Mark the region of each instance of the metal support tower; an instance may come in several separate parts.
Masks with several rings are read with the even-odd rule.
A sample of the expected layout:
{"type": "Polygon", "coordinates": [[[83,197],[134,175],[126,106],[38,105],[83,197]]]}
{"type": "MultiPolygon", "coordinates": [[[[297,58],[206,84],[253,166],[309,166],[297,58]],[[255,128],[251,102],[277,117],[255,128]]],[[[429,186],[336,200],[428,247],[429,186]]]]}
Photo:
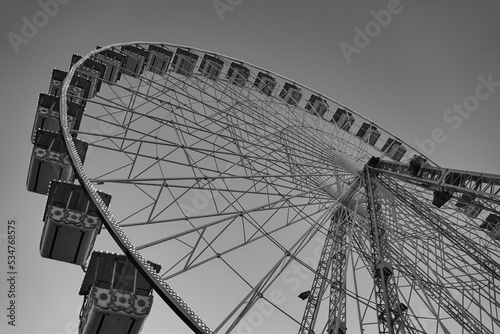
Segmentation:
{"type": "Polygon", "coordinates": [[[346,312],[345,275],[347,263],[346,259],[347,241],[347,226],[350,222],[350,213],[347,208],[360,184],[360,179],[358,178],[338,200],[338,205],[333,214],[324,245],[321,254],[300,327],[299,334],[310,334],[314,333],[314,328],[322,297],[327,287],[327,279],[331,268],[330,306],[329,310],[328,331],[333,330],[332,333],[338,334],[341,328],[345,334],[346,312]]]}
{"type": "Polygon", "coordinates": [[[304,313],[299,331],[299,334],[307,334],[314,333],[314,328],[322,297],[327,287],[327,283],[326,279],[329,275],[330,267],[332,270],[332,284],[330,290],[330,297],[329,328],[336,327],[345,323],[345,290],[342,288],[345,287],[344,276],[346,264],[345,257],[346,259],[345,247],[341,247],[346,244],[346,224],[348,224],[348,213],[345,208],[339,207],[333,215],[319,261],[304,313]]]}
{"type": "Polygon", "coordinates": [[[367,166],[363,171],[364,182],[368,203],[370,241],[372,254],[373,272],[377,309],[379,334],[396,334],[413,332],[407,324],[405,318],[405,311],[407,307],[399,301],[396,282],[393,277],[393,271],[387,236],[387,228],[379,199],[376,176],[367,166]]]}
{"type": "Polygon", "coordinates": [[[351,212],[344,208],[340,208],[337,212],[334,218],[337,222],[335,233],[332,237],[333,241],[331,275],[330,298],[329,308],[328,329],[328,334],[346,334],[346,280],[347,258],[347,225],[352,223],[351,212]]]}

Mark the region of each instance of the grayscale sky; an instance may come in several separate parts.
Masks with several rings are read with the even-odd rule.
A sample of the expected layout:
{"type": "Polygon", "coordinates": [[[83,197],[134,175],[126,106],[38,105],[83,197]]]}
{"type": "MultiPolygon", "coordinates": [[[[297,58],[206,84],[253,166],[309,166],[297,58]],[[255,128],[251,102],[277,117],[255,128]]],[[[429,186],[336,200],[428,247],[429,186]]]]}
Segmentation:
{"type": "MultiPolygon", "coordinates": [[[[43,334],[74,333],[82,300],[78,293],[82,276],[81,268],[43,259],[38,254],[45,197],[27,192],[25,186],[31,148],[30,137],[38,94],[47,91],[52,68],[67,70],[72,54],[85,54],[100,45],[132,41],[156,41],[191,46],[224,54],[266,68],[323,93],[371,119],[412,145],[420,143],[432,159],[442,166],[500,174],[500,65],[500,3],[496,0],[384,0],[366,1],[356,0],[320,1],[284,0],[276,1],[254,0],[232,1],[231,11],[218,13],[212,0],[110,0],[64,1],[48,8],[52,15],[40,14],[45,4],[56,0],[29,1],[3,0],[0,15],[0,65],[1,69],[0,112],[0,175],[1,179],[0,224],[1,303],[0,332],[8,334],[36,333],[43,334]],[[8,326],[6,318],[6,239],[4,234],[9,217],[17,220],[18,299],[17,327],[8,326]],[[35,21],[40,26],[34,31],[26,27],[35,21]],[[392,11],[391,18],[376,13],[392,11]]],[[[188,333],[188,329],[166,311],[158,298],[142,333],[188,333]]],[[[101,248],[115,249],[104,236],[100,241],[101,248]]]]}

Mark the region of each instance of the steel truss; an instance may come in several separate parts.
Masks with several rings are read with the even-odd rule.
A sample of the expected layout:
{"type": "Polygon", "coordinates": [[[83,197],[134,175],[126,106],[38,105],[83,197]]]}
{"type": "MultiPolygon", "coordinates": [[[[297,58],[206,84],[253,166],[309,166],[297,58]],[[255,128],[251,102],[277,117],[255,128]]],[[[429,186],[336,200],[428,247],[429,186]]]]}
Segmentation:
{"type": "Polygon", "coordinates": [[[388,241],[386,232],[387,228],[379,200],[378,188],[375,173],[371,172],[367,166],[363,172],[366,193],[368,198],[368,204],[370,239],[372,253],[373,273],[376,293],[379,334],[418,333],[404,314],[408,307],[400,302],[397,291],[397,286],[393,276],[393,268],[389,242],[388,241]]]}
{"type": "Polygon", "coordinates": [[[313,332],[322,298],[327,288],[327,281],[323,278],[328,276],[329,272],[331,277],[330,292],[329,315],[327,326],[329,333],[338,333],[341,329],[345,334],[346,318],[346,303],[345,282],[347,267],[347,226],[351,221],[350,212],[345,208],[341,206],[335,212],[332,217],[326,238],[322,250],[315,276],[299,330],[299,334],[308,334],[313,332]]]}
{"type": "Polygon", "coordinates": [[[391,161],[381,161],[377,164],[376,169],[383,172],[406,180],[412,182],[418,182],[425,185],[430,188],[444,188],[463,193],[470,193],[489,201],[500,204],[500,176],[498,175],[437,167],[422,165],[414,176],[410,174],[410,165],[407,163],[403,163],[391,161]]]}

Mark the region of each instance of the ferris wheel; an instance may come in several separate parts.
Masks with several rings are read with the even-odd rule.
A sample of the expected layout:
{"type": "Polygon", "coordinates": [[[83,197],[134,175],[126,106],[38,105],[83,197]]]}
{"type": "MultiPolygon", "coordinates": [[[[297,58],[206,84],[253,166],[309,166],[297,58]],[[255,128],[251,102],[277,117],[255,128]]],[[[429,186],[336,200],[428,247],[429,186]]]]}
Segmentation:
{"type": "Polygon", "coordinates": [[[126,306],[146,317],[152,301],[147,285],[158,293],[154,303],[165,302],[194,333],[393,333],[500,333],[500,176],[443,168],[386,129],[336,101],[297,82],[257,66],[219,54],[190,47],[160,43],[133,42],[100,47],[82,57],[74,55],[69,71],[53,71],[48,94],[40,94],[32,139],[34,146],[28,179],[28,190],[48,195],[41,249],[42,256],[84,266],[86,274],[81,292],[85,296],[80,332],[95,333],[104,325],[87,325],[94,319],[87,313],[99,307],[123,316],[126,306]],[[91,248],[102,229],[111,235],[131,265],[127,270],[91,248]],[[106,269],[112,268],[108,281],[90,279],[106,269]],[[133,284],[116,283],[120,275],[133,284]],[[122,304],[112,307],[109,299],[122,304]]]}

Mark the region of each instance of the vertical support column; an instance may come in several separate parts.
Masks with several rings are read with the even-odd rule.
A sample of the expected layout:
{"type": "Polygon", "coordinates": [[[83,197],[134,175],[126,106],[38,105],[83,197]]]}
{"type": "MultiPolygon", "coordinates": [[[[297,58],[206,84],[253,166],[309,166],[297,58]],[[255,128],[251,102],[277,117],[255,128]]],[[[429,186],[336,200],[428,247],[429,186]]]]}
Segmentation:
{"type": "Polygon", "coordinates": [[[299,334],[310,334],[314,333],[314,328],[322,297],[327,287],[327,281],[326,279],[329,275],[330,268],[332,268],[332,281],[330,301],[329,322],[328,326],[329,330],[336,328],[345,328],[345,290],[341,289],[345,287],[344,276],[346,264],[345,243],[346,245],[346,226],[348,222],[348,211],[340,205],[332,217],[328,232],[321,254],[302,320],[301,325],[299,330],[299,334]]]}
{"type": "Polygon", "coordinates": [[[327,334],[346,334],[346,282],[347,258],[347,224],[351,222],[350,212],[346,209],[342,207],[336,213],[334,219],[337,221],[335,233],[332,237],[333,241],[332,254],[331,278],[332,284],[330,288],[329,319],[327,334]]]}
{"type": "Polygon", "coordinates": [[[369,168],[365,167],[363,172],[368,203],[370,241],[372,254],[373,272],[377,309],[379,334],[396,334],[414,332],[408,327],[406,327],[404,313],[407,308],[404,304],[400,303],[397,293],[397,286],[393,277],[393,271],[386,230],[387,228],[379,198],[375,173],[371,172],[369,168]]]}
{"type": "Polygon", "coordinates": [[[307,303],[301,323],[299,334],[313,334],[315,323],[322,297],[325,291],[327,283],[327,277],[330,267],[333,270],[331,275],[332,279],[331,293],[336,296],[331,296],[328,325],[328,330],[335,328],[345,328],[345,290],[338,287],[345,287],[344,276],[346,269],[346,232],[349,221],[348,216],[348,210],[344,207],[349,207],[353,197],[361,183],[361,175],[353,182],[337,200],[337,207],[332,217],[327,236],[324,244],[307,303]],[[339,247],[338,240],[342,240],[342,246],[339,247]]]}

